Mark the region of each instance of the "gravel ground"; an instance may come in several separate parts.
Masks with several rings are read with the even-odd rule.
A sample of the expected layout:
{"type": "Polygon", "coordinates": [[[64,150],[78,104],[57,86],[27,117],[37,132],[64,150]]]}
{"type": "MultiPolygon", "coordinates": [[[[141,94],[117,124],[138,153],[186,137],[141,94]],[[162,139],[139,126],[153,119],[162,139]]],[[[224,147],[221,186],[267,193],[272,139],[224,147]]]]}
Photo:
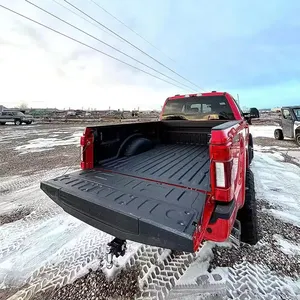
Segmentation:
{"type": "Polygon", "coordinates": [[[279,124],[280,120],[281,119],[277,116],[276,116],[272,118],[264,118],[256,119],[252,119],[252,124],[255,125],[267,125],[265,126],[271,125],[275,125],[275,126],[279,124]]]}
{"type": "Polygon", "coordinates": [[[0,226],[4,224],[5,224],[9,223],[14,222],[23,218],[31,213],[31,210],[28,208],[19,208],[21,209],[17,209],[17,210],[7,214],[0,215],[0,226]]]}
{"type": "Polygon", "coordinates": [[[77,280],[72,284],[67,285],[58,290],[54,290],[42,293],[38,293],[32,300],[42,300],[46,299],[57,300],[74,300],[83,299],[96,300],[119,299],[126,300],[133,299],[135,295],[139,294],[138,277],[140,270],[137,268],[130,268],[132,269],[123,270],[118,274],[114,280],[110,281],[106,278],[105,274],[101,271],[91,271],[85,276],[77,280]]]}
{"type": "Polygon", "coordinates": [[[293,278],[298,279],[300,275],[300,255],[287,255],[281,251],[274,236],[276,234],[281,236],[290,242],[298,243],[300,239],[300,232],[299,228],[288,223],[283,222],[268,214],[265,210],[268,209],[277,208],[264,201],[259,199],[258,204],[258,218],[260,235],[261,239],[257,245],[251,246],[242,242],[240,248],[233,247],[229,249],[225,247],[218,246],[212,249],[214,257],[210,263],[210,270],[211,270],[217,267],[232,267],[237,264],[246,261],[253,264],[264,265],[268,267],[272,271],[281,276],[289,276],[293,278]]]}
{"type": "Polygon", "coordinates": [[[43,125],[21,126],[17,127],[13,126],[0,126],[0,157],[2,158],[2,162],[0,162],[0,176],[11,176],[20,175],[24,176],[33,174],[37,171],[69,166],[78,166],[80,158],[79,137],[73,137],[73,134],[80,134],[84,129],[85,124],[41,124],[43,125]],[[19,146],[29,145],[32,141],[37,142],[42,141],[46,147],[33,148],[28,151],[15,150],[19,146]],[[66,141],[65,145],[54,146],[49,149],[49,143],[55,143],[55,140],[62,141],[66,141]],[[70,138],[73,138],[74,142],[68,145],[70,138]]]}
{"type": "MultiPolygon", "coordinates": [[[[257,137],[253,139],[254,141],[254,145],[256,145],[268,147],[276,147],[285,148],[288,150],[294,150],[299,148],[296,144],[294,140],[286,140],[288,139],[282,140],[276,140],[275,138],[263,137],[257,137]]],[[[273,149],[276,150],[276,148],[273,149]]]]}

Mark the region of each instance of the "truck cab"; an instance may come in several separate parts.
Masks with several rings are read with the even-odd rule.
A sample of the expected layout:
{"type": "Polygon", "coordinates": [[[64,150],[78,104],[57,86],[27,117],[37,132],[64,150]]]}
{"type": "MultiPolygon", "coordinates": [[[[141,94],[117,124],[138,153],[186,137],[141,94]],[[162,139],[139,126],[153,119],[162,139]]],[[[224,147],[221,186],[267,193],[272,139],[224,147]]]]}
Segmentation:
{"type": "Polygon", "coordinates": [[[286,137],[289,138],[294,139],[296,143],[300,146],[300,106],[287,106],[281,108],[281,112],[280,116],[281,118],[280,122],[281,128],[275,130],[274,135],[275,139],[279,140],[283,140],[285,136],[286,137]]]}

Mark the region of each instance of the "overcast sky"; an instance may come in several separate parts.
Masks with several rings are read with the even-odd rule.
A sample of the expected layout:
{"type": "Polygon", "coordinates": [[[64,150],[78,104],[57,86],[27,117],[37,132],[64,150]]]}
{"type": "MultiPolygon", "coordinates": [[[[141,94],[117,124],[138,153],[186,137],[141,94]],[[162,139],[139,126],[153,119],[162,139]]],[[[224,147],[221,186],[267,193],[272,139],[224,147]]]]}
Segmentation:
{"type": "MultiPolygon", "coordinates": [[[[93,0],[156,46],[160,52],[117,21],[89,0],[67,0],[71,3],[179,74],[197,85],[196,89],[228,91],[234,95],[239,94],[241,105],[251,107],[255,106],[259,108],[293,104],[300,104],[300,63],[299,59],[300,47],[300,2],[295,0],[286,1],[226,0],[205,1],[198,0],[93,0]]],[[[25,101],[30,107],[85,108],[96,108],[100,109],[117,108],[131,109],[139,107],[143,109],[160,109],[166,97],[176,94],[192,92],[193,85],[119,39],[62,0],[29,0],[92,35],[121,50],[166,75],[190,87],[176,87],[145,74],[33,23],[0,8],[0,103],[8,107],[16,106],[25,101]],[[93,25],[57,4],[57,2],[90,21],[93,25]]],[[[172,81],[136,62],[39,10],[23,0],[1,0],[0,4],[8,7],[96,48],[168,81],[172,81]]]]}

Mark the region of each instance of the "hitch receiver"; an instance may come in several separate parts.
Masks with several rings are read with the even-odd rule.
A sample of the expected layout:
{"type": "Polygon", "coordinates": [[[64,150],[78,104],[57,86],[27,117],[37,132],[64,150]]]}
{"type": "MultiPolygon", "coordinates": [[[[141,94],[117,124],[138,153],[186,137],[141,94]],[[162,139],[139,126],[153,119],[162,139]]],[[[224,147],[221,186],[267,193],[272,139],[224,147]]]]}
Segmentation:
{"type": "Polygon", "coordinates": [[[109,270],[110,269],[113,267],[113,257],[116,256],[114,257],[124,256],[127,248],[126,245],[127,244],[126,240],[123,240],[118,238],[114,238],[112,241],[107,244],[106,259],[106,266],[109,270]]]}

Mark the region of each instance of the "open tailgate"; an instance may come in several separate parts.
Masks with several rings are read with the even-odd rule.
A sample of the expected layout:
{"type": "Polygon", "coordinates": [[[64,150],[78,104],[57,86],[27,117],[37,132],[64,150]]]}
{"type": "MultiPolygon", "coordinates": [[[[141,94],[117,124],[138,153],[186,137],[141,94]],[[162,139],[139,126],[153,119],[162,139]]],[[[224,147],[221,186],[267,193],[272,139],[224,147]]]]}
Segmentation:
{"type": "Polygon", "coordinates": [[[79,171],[53,179],[41,183],[41,188],[47,195],[67,212],[73,216],[113,236],[155,246],[189,252],[193,252],[193,236],[195,229],[195,224],[201,220],[206,198],[204,193],[176,186],[126,175],[117,174],[103,170],[92,170],[88,171],[79,171]]]}

